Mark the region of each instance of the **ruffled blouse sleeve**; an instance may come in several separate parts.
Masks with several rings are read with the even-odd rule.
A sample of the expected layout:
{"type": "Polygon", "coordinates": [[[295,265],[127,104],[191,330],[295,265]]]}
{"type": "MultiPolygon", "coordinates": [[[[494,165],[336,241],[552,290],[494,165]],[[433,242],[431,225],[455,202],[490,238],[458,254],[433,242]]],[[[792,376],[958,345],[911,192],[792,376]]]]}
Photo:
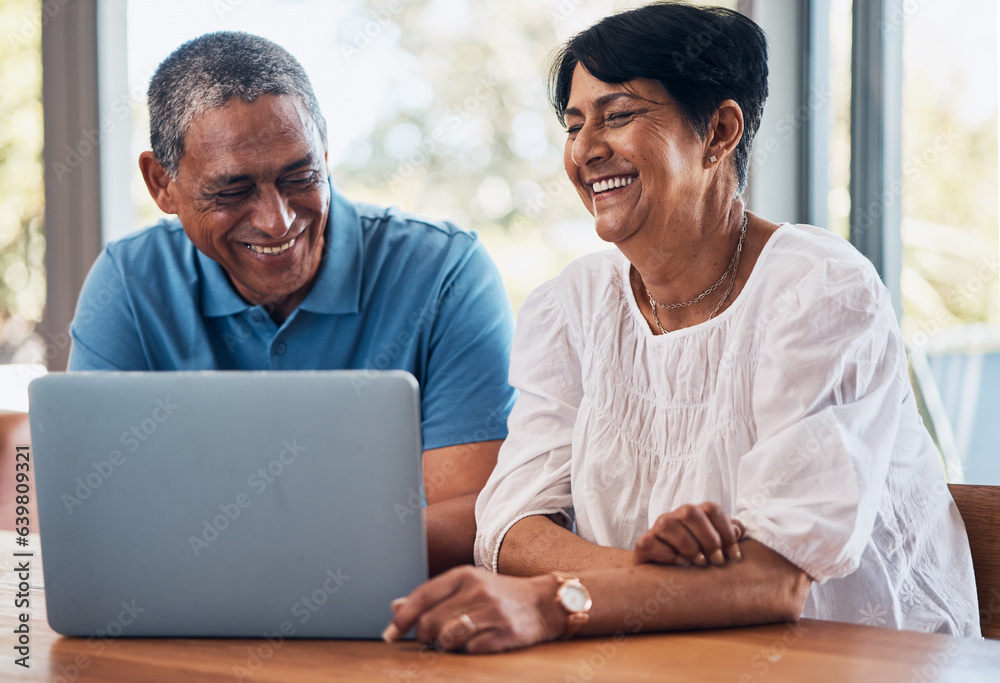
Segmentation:
{"type": "Polygon", "coordinates": [[[559,300],[557,283],[552,281],[535,290],[521,307],[513,341],[509,383],[521,392],[508,419],[509,436],[501,448],[496,467],[478,499],[476,508],[477,532],[475,547],[475,564],[497,570],[500,545],[506,532],[519,520],[532,515],[551,515],[566,526],[570,524],[572,503],[570,473],[572,435],[582,395],[580,361],[574,342],[580,339],[578,331],[574,333],[559,300]]]}
{"type": "Polygon", "coordinates": [[[748,535],[775,550],[820,582],[854,572],[873,531],[908,389],[905,352],[887,291],[870,265],[860,257],[834,256],[809,262],[796,279],[779,276],[771,298],[757,317],[760,333],[755,335],[757,362],[750,396],[757,440],[738,466],[735,516],[746,524],[748,535]]]}

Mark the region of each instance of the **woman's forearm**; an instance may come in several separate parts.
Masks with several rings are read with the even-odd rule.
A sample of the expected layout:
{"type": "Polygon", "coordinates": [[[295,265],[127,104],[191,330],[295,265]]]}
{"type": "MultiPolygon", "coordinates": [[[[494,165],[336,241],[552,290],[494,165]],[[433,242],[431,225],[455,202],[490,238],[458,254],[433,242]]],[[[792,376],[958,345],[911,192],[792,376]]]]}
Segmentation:
{"type": "Polygon", "coordinates": [[[592,594],[593,602],[588,623],[580,630],[580,634],[605,634],[732,626],[796,620],[800,616],[809,592],[811,581],[807,574],[777,553],[755,541],[742,542],[743,561],[727,563],[724,567],[678,567],[649,564],[634,565],[626,568],[592,570],[575,574],[592,594]]]}
{"type": "MultiPolygon", "coordinates": [[[[743,559],[718,567],[680,567],[646,564],[568,572],[578,578],[593,598],[588,620],[577,633],[587,635],[629,633],[756,624],[799,619],[812,582],[804,572],[768,548],[752,540],[742,542],[743,559]]],[[[463,649],[472,652],[493,652],[512,649],[558,638],[566,632],[568,615],[555,598],[561,579],[550,573],[527,578],[504,576],[466,566],[454,569],[417,587],[408,597],[393,603],[394,617],[383,637],[394,641],[414,628],[416,639],[448,650],[463,649]]]]}
{"type": "Polygon", "coordinates": [[[554,571],[577,573],[582,571],[630,566],[633,562],[631,551],[596,545],[560,526],[545,516],[530,516],[519,521],[510,528],[502,541],[498,561],[498,573],[516,576],[534,576],[554,571]]]}

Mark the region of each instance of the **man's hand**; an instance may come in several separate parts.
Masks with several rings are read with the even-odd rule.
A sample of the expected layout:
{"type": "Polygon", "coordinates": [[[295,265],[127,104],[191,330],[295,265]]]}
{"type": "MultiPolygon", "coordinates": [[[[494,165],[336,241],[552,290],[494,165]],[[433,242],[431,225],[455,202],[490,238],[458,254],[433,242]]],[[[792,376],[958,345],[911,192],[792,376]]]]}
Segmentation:
{"type": "Polygon", "coordinates": [[[683,505],[671,512],[660,515],[651,528],[637,541],[634,552],[634,564],[650,563],[669,564],[681,566],[695,565],[703,567],[710,565],[723,566],[728,560],[739,561],[742,557],[738,542],[746,531],[739,521],[730,518],[717,503],[705,502],[698,505],[683,505]]]}

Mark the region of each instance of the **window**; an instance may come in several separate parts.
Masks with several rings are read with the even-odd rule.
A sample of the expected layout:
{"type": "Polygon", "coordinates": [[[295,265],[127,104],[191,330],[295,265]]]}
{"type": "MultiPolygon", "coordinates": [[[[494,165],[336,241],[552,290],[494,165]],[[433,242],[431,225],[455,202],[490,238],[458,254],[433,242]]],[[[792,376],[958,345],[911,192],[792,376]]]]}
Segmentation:
{"type": "Polygon", "coordinates": [[[991,0],[924,0],[915,11],[901,14],[897,29],[904,32],[903,87],[902,235],[904,251],[902,279],[904,332],[911,345],[927,345],[943,331],[973,324],[1000,325],[1000,305],[997,274],[1000,269],[1000,240],[998,208],[997,69],[997,4],[991,0]]]}
{"type": "MultiPolygon", "coordinates": [[[[562,0],[502,2],[447,0],[380,2],[329,2],[318,0],[179,1],[171,12],[141,0],[128,3],[129,91],[142,94],[158,63],[185,40],[212,30],[244,30],[268,37],[292,52],[307,70],[328,121],[331,165],[338,188],[350,199],[393,205],[431,218],[445,218],[478,232],[500,269],[515,309],[536,286],[557,274],[574,257],[609,246],[594,236],[591,219],[562,171],[563,133],[545,98],[545,58],[562,41],[614,10],[637,6],[643,2],[562,0]]],[[[149,224],[160,216],[136,170],[132,172],[131,193],[140,214],[128,230],[149,224]]],[[[133,101],[132,159],[149,146],[144,100],[133,101]]]]}
{"type": "Polygon", "coordinates": [[[0,4],[0,73],[0,363],[37,362],[41,347],[34,335],[34,327],[41,319],[45,303],[44,242],[42,231],[43,204],[42,163],[41,57],[40,52],[42,10],[40,0],[10,0],[0,4]]]}
{"type": "Polygon", "coordinates": [[[994,418],[1000,405],[1000,235],[998,177],[997,4],[991,0],[924,0],[904,3],[887,28],[903,32],[902,222],[902,328],[911,352],[927,356],[932,391],[937,390],[949,433],[941,447],[952,449],[955,458],[964,464],[964,479],[970,483],[1000,483],[1000,461],[995,450],[1000,438],[1000,426],[994,418]]]}

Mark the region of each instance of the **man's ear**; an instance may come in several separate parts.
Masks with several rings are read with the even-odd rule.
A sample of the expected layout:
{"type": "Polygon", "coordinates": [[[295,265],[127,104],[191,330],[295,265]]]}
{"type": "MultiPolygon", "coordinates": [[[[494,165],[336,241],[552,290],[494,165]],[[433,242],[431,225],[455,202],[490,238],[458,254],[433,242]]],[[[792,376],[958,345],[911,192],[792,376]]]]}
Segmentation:
{"type": "Polygon", "coordinates": [[[727,99],[722,102],[712,120],[707,138],[709,146],[708,153],[720,159],[732,153],[735,149],[744,134],[744,121],[742,109],[735,100],[727,99]]]}
{"type": "Polygon", "coordinates": [[[176,208],[172,196],[171,189],[175,182],[170,176],[151,151],[145,151],[140,154],[139,161],[140,170],[148,190],[151,196],[162,212],[169,214],[177,214],[176,208]]]}

